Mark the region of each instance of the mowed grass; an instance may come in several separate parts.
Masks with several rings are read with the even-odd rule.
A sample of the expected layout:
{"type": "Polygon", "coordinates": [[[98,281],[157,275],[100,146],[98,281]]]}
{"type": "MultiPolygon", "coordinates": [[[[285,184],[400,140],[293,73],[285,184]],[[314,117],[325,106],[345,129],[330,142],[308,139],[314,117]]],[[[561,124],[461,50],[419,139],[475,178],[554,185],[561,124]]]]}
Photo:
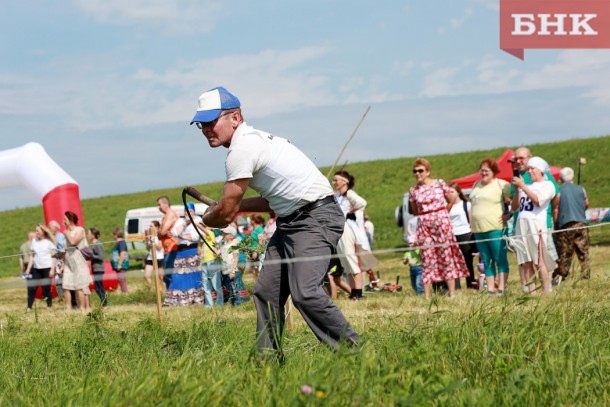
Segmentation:
{"type": "MultiPolygon", "coordinates": [[[[0,350],[2,357],[0,376],[0,405],[133,405],[290,406],[311,405],[340,406],[467,405],[471,406],[522,405],[610,405],[610,334],[610,269],[607,262],[610,249],[598,246],[592,248],[593,278],[588,282],[568,280],[549,296],[532,296],[520,294],[513,254],[511,258],[512,273],[507,297],[500,298],[470,290],[461,290],[455,299],[438,296],[429,301],[414,295],[408,285],[407,268],[400,264],[400,253],[383,254],[379,268],[383,280],[393,282],[399,274],[405,289],[400,293],[378,293],[367,295],[364,301],[353,303],[342,297],[336,302],[365,341],[360,352],[341,351],[336,353],[319,344],[298,313],[292,310],[292,325],[284,337],[285,365],[258,362],[254,348],[255,311],[252,300],[239,307],[207,310],[197,306],[163,310],[163,322],[158,322],[154,293],[144,286],[138,270],[129,277],[130,295],[112,294],[107,312],[96,307],[91,313],[67,312],[57,305],[49,312],[40,301],[35,312],[25,314],[25,290],[15,278],[0,280],[3,294],[0,306],[0,350]],[[312,394],[302,394],[301,386],[311,385],[312,394]]],[[[246,276],[247,284],[252,285],[251,275],[246,276]]]]}

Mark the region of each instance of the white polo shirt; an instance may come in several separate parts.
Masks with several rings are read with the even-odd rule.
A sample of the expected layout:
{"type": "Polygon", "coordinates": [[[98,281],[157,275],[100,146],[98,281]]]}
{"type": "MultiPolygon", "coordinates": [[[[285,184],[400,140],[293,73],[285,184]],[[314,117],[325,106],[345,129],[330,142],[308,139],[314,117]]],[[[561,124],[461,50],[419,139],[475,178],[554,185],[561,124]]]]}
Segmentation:
{"type": "Polygon", "coordinates": [[[286,216],[307,203],[315,201],[333,193],[329,182],[308,157],[286,139],[269,134],[242,123],[236,130],[232,138],[225,164],[227,181],[248,178],[250,186],[269,202],[270,208],[280,216],[286,216]]]}

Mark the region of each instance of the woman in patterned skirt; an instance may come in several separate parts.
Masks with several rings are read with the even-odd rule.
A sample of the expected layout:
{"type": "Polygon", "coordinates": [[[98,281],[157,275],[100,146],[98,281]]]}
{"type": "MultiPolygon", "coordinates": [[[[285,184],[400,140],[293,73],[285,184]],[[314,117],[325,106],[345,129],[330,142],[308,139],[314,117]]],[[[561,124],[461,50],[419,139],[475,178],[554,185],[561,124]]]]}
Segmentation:
{"type": "Polygon", "coordinates": [[[431,296],[431,283],[446,281],[450,297],[455,296],[455,280],[469,275],[464,258],[460,250],[453,233],[448,212],[451,208],[449,188],[443,180],[430,178],[430,164],[426,159],[418,158],[413,165],[413,173],[418,183],[411,187],[409,193],[409,200],[414,215],[418,216],[418,225],[416,231],[417,239],[415,243],[419,246],[425,246],[421,250],[421,256],[423,271],[424,293],[427,299],[431,296]]]}
{"type": "Polygon", "coordinates": [[[202,222],[200,217],[195,215],[195,209],[194,204],[189,203],[188,209],[195,222],[194,226],[188,217],[178,219],[175,223],[171,230],[171,235],[178,238],[178,245],[174,260],[171,269],[166,271],[172,274],[171,282],[167,290],[163,306],[185,306],[193,304],[204,304],[204,300],[203,277],[201,269],[201,259],[198,253],[198,243],[199,237],[195,229],[196,225],[202,222]]]}

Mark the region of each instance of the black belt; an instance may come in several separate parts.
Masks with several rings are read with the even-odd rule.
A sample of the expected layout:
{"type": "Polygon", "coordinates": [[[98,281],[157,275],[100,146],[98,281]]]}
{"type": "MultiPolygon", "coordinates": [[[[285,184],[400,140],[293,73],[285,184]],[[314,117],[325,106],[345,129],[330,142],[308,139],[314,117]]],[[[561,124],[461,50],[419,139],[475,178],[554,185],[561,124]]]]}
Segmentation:
{"type": "Polygon", "coordinates": [[[317,208],[330,203],[336,202],[334,195],[330,195],[315,201],[311,202],[303,206],[290,214],[283,217],[277,218],[283,221],[288,222],[292,220],[301,214],[309,212],[317,208]]]}

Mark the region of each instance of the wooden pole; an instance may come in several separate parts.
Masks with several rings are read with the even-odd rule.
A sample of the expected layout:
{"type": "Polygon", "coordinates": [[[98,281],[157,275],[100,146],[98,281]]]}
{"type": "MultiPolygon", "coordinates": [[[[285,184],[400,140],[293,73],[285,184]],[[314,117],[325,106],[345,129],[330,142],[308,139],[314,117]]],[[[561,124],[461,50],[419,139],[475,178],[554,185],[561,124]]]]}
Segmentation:
{"type": "Polygon", "coordinates": [[[153,267],[153,278],[154,276],[156,294],[157,304],[158,318],[161,323],[163,319],[160,288],[159,279],[159,273],[157,261],[155,239],[156,235],[152,234],[157,232],[155,232],[152,225],[150,229],[150,234],[148,238],[150,239],[151,250],[153,267]]]}
{"type": "Polygon", "coordinates": [[[287,315],[287,329],[289,333],[293,334],[295,331],[294,319],[293,314],[293,305],[292,300],[290,295],[285,305],[285,312],[287,315]]]}
{"type": "Polygon", "coordinates": [[[341,157],[348,145],[351,141],[355,135],[360,126],[364,120],[369,111],[371,107],[369,105],[366,110],[362,116],[360,120],[354,129],[350,136],[345,143],[338,156],[327,175],[327,179],[330,178],[331,174],[332,174],[335,167],[341,158],[341,157]]]}

